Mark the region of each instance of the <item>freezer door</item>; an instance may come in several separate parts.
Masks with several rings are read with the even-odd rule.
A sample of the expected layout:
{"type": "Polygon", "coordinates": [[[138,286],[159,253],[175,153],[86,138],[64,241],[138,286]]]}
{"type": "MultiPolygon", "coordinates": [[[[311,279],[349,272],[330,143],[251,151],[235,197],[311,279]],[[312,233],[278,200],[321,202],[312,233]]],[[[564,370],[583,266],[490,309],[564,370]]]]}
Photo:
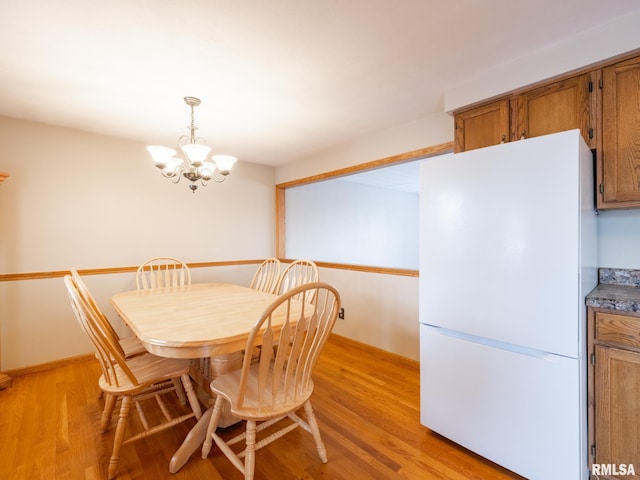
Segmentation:
{"type": "Polygon", "coordinates": [[[581,182],[589,182],[592,157],[577,130],[447,156],[424,160],[421,167],[420,208],[420,322],[576,358],[582,355],[585,332],[585,294],[596,285],[595,214],[580,197],[592,187],[581,182]]]}
{"type": "Polygon", "coordinates": [[[547,354],[540,355],[517,353],[442,334],[442,329],[421,325],[421,423],[436,432],[506,468],[533,480],[584,480],[588,479],[587,458],[587,442],[585,425],[586,393],[584,372],[579,360],[547,354]]]}

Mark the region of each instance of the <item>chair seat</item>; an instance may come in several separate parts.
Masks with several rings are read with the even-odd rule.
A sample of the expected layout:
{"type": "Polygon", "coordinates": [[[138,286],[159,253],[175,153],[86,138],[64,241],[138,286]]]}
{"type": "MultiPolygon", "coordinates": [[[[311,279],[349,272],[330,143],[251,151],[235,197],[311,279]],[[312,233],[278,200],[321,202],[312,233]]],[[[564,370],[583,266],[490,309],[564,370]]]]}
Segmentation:
{"type": "Polygon", "coordinates": [[[148,352],[136,336],[128,337],[120,338],[119,342],[127,358],[135,356],[146,353],[148,352]]]}
{"type": "Polygon", "coordinates": [[[260,421],[285,415],[299,409],[311,396],[314,386],[312,380],[309,380],[307,388],[302,391],[295,392],[295,399],[290,398],[294,395],[293,389],[277,388],[276,398],[269,405],[265,405],[264,398],[271,399],[273,393],[271,388],[267,386],[262,393],[262,398],[258,393],[258,375],[260,364],[255,364],[250,367],[247,381],[244,401],[242,406],[238,407],[238,386],[242,371],[238,370],[218,377],[211,382],[210,388],[214,394],[223,396],[230,404],[231,413],[241,419],[260,421]]]}
{"type": "Polygon", "coordinates": [[[104,376],[100,376],[99,385],[102,390],[107,393],[117,395],[125,393],[128,394],[134,394],[145,389],[150,385],[166,380],[177,378],[189,373],[190,363],[189,359],[175,359],[160,357],[148,353],[133,357],[127,360],[127,365],[136,377],[138,384],[134,384],[120,367],[119,365],[115,365],[113,370],[117,379],[118,386],[114,383],[110,384],[105,380],[104,376]]]}

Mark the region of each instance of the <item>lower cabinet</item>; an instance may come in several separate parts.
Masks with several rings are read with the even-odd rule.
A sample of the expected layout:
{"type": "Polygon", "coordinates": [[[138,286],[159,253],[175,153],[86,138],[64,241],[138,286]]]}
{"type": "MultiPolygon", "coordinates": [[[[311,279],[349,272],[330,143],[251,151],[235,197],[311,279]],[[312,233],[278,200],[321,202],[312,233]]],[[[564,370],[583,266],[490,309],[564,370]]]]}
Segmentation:
{"type": "Polygon", "coordinates": [[[590,427],[591,461],[591,470],[593,478],[608,479],[640,478],[640,316],[595,311],[590,313],[593,334],[591,352],[589,396],[591,410],[590,419],[593,423],[590,427]]]}

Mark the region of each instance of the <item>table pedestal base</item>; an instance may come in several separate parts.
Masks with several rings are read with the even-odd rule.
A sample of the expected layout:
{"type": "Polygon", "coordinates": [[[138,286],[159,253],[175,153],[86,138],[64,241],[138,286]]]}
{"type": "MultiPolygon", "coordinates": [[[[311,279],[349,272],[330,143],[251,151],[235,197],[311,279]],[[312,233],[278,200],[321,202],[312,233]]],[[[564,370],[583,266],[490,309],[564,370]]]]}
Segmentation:
{"type": "Polygon", "coordinates": [[[200,449],[205,439],[210,419],[212,414],[213,408],[208,408],[203,414],[194,427],[190,430],[182,444],[172,457],[170,462],[169,469],[170,473],[175,474],[189,459],[195,451],[200,449]]]}
{"type": "MultiPolygon", "coordinates": [[[[192,364],[191,375],[199,386],[198,390],[200,401],[208,407],[196,424],[190,431],[183,442],[170,461],[169,472],[174,474],[186,463],[195,451],[200,449],[204,441],[213,409],[214,398],[210,389],[210,382],[216,377],[240,369],[243,361],[243,352],[233,352],[235,353],[214,356],[209,359],[197,359],[192,364]]],[[[241,421],[231,414],[229,403],[225,401],[218,427],[226,428],[241,421]]]]}

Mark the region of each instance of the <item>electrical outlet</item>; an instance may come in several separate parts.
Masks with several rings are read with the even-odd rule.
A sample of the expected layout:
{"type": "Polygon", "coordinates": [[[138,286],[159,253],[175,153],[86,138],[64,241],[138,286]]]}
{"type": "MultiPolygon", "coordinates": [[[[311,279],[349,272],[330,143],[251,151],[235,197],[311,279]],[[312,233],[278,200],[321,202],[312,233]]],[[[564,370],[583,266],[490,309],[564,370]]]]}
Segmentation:
{"type": "Polygon", "coordinates": [[[344,319],[345,317],[345,313],[344,308],[340,308],[340,310],[338,316],[340,319],[344,319]]]}

